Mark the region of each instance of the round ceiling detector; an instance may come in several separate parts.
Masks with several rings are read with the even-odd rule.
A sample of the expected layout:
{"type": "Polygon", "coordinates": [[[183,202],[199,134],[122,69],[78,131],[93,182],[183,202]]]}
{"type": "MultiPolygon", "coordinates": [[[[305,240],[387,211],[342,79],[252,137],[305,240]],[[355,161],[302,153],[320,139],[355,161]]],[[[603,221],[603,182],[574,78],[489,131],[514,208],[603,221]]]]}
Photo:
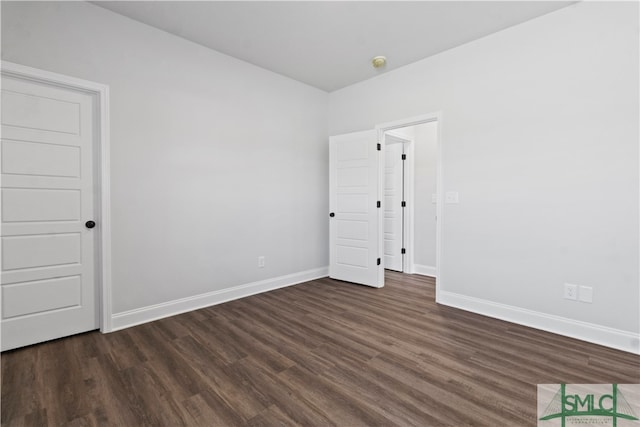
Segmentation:
{"type": "Polygon", "coordinates": [[[384,56],[377,56],[372,59],[372,64],[375,69],[380,68],[386,65],[386,57],[384,56]]]}

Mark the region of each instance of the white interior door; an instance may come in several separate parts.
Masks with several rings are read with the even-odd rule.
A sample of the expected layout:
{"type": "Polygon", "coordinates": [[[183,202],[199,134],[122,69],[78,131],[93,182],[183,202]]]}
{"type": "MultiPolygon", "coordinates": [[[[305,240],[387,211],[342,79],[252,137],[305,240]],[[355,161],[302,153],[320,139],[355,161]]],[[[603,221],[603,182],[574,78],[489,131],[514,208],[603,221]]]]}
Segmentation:
{"type": "Polygon", "coordinates": [[[1,280],[2,302],[2,351],[98,328],[94,277],[94,230],[87,228],[84,222],[94,220],[92,159],[93,131],[91,95],[16,78],[2,76],[1,117],[2,129],[1,154],[2,276],[1,280]]]}
{"type": "Polygon", "coordinates": [[[379,239],[381,235],[381,210],[378,206],[379,196],[379,163],[383,153],[377,149],[377,133],[373,130],[330,137],[330,278],[376,287],[383,287],[384,278],[379,239]]]}
{"type": "Polygon", "coordinates": [[[403,270],[403,257],[402,253],[403,243],[403,211],[402,207],[403,195],[403,143],[399,141],[395,142],[390,141],[393,138],[386,137],[385,153],[384,220],[384,268],[402,272],[403,270]]]}

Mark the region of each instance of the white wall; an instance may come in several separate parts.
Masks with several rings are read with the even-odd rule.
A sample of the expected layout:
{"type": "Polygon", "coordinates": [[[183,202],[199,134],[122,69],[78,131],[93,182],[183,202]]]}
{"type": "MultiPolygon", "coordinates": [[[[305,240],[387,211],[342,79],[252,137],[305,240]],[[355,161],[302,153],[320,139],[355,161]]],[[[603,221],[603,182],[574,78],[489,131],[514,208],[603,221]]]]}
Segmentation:
{"type": "MultiPolygon", "coordinates": [[[[330,135],[371,128],[378,124],[437,111],[442,111],[443,190],[460,192],[460,205],[444,204],[442,255],[441,290],[493,308],[509,306],[525,314],[553,315],[574,320],[575,328],[583,322],[634,333],[639,331],[639,282],[638,65],[638,7],[637,3],[583,2],[333,93],[329,97],[330,135]],[[562,299],[564,282],[593,287],[593,305],[562,299]]],[[[632,335],[621,335],[629,346],[639,348],[632,335]]]]}
{"type": "Polygon", "coordinates": [[[413,126],[415,150],[414,177],[415,206],[414,219],[414,249],[415,253],[414,262],[424,271],[428,270],[435,271],[436,263],[436,204],[432,202],[432,194],[436,194],[437,172],[437,122],[430,122],[424,124],[413,126]]]}
{"type": "Polygon", "coordinates": [[[328,265],[328,188],[327,97],[326,93],[141,24],[85,2],[2,3],[2,59],[110,85],[111,95],[113,306],[116,313],[328,265]],[[266,269],[257,269],[257,256],[266,255],[266,269]]]}

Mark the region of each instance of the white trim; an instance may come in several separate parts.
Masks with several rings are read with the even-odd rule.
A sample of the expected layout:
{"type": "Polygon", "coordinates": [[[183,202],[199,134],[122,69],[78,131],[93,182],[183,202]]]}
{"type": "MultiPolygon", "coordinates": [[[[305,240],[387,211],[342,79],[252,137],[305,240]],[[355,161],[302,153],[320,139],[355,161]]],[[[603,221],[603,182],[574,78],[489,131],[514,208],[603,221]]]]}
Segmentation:
{"type": "Polygon", "coordinates": [[[149,322],[163,318],[183,313],[245,297],[293,285],[328,276],[328,267],[323,267],[237,286],[149,306],[114,314],[112,319],[113,331],[118,330],[149,322]]]}
{"type": "Polygon", "coordinates": [[[397,128],[393,130],[385,131],[386,134],[395,138],[403,141],[408,143],[409,142],[411,141],[411,138],[409,138],[403,134],[399,132],[397,132],[397,128]]]}
{"type": "MultiPolygon", "coordinates": [[[[431,113],[380,124],[375,127],[378,133],[378,142],[382,144],[384,133],[395,129],[437,121],[437,130],[436,165],[437,170],[436,185],[437,200],[436,213],[436,273],[435,275],[438,279],[435,286],[435,296],[436,302],[439,302],[439,295],[443,287],[442,268],[442,253],[441,249],[443,224],[443,203],[444,199],[443,182],[443,166],[442,155],[443,151],[442,146],[443,113],[439,111],[431,113]]],[[[413,257],[413,249],[409,255],[413,257]]],[[[414,273],[410,269],[407,273],[414,273]]],[[[413,258],[411,264],[415,261],[413,258]]],[[[383,163],[381,167],[385,167],[383,163]]],[[[416,268],[414,263],[414,269],[416,268]]]]}
{"type": "Polygon", "coordinates": [[[1,75],[11,76],[26,80],[38,82],[78,91],[89,92],[95,99],[97,133],[96,137],[98,146],[100,170],[98,175],[100,196],[98,209],[96,213],[98,222],[99,255],[97,253],[97,284],[100,313],[100,331],[105,332],[111,332],[111,234],[110,197],[110,163],[109,86],[77,78],[5,61],[1,61],[1,75]]]}
{"type": "Polygon", "coordinates": [[[414,264],[414,268],[412,272],[412,273],[420,275],[432,277],[436,278],[437,276],[436,271],[436,267],[417,264],[414,264]]]}
{"type": "Polygon", "coordinates": [[[110,178],[110,119],[109,108],[110,102],[108,85],[101,93],[99,97],[100,101],[100,139],[101,143],[100,160],[100,172],[101,176],[100,180],[101,192],[100,210],[101,242],[101,274],[102,278],[101,309],[101,332],[106,333],[112,331],[112,291],[111,286],[112,282],[111,245],[111,217],[110,178]]]}
{"type": "Polygon", "coordinates": [[[438,303],[490,317],[533,328],[550,332],[636,354],[640,354],[640,335],[630,332],[544,313],[454,293],[441,290],[438,303]]]}

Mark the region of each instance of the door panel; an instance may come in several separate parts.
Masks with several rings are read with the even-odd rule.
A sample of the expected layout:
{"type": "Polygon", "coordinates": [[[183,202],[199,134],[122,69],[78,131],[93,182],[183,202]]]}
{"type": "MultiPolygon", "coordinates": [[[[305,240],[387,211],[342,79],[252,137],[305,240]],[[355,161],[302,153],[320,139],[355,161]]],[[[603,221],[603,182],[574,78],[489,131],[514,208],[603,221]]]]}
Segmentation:
{"type": "Polygon", "coordinates": [[[67,277],[28,282],[5,286],[3,294],[3,301],[11,301],[11,304],[3,305],[3,317],[8,318],[36,313],[40,313],[57,309],[78,306],[81,302],[81,283],[80,276],[70,276],[67,277]],[[39,295],[43,298],[32,298],[32,295],[39,295]]]}
{"type": "Polygon", "coordinates": [[[377,287],[383,286],[384,281],[382,266],[377,263],[380,257],[378,240],[380,223],[379,211],[377,207],[378,195],[378,172],[379,152],[377,148],[377,135],[375,131],[366,131],[330,137],[330,210],[336,215],[330,219],[330,278],[377,287]]]}
{"type": "Polygon", "coordinates": [[[81,215],[81,202],[79,190],[27,189],[16,189],[4,188],[2,192],[2,218],[5,223],[14,222],[45,221],[79,220],[81,215]]]}
{"type": "Polygon", "coordinates": [[[52,92],[47,90],[47,94],[24,91],[24,87],[32,84],[24,81],[25,85],[11,85],[10,87],[3,85],[2,96],[2,124],[23,129],[38,130],[49,132],[66,133],[74,135],[78,135],[80,131],[80,122],[78,118],[80,114],[80,103],[70,99],[64,94],[60,96],[46,96],[52,92]]]}
{"type": "Polygon", "coordinates": [[[403,263],[401,251],[402,247],[403,227],[403,221],[401,203],[403,199],[403,174],[402,165],[403,143],[387,143],[385,149],[385,156],[384,221],[385,225],[384,230],[384,268],[401,272],[403,263]]]}
{"type": "Polygon", "coordinates": [[[94,219],[92,155],[93,135],[93,101],[91,95],[11,77],[2,76],[2,109],[1,172],[2,228],[0,237],[2,246],[2,351],[98,328],[94,283],[94,232],[84,226],[85,221],[94,219]]]}
{"type": "Polygon", "coordinates": [[[2,236],[2,243],[3,251],[2,258],[4,271],[27,268],[45,267],[59,265],[81,263],[81,245],[79,233],[65,234],[28,235],[14,236],[2,236]]]}
{"type": "Polygon", "coordinates": [[[72,177],[79,177],[80,173],[79,166],[80,147],[74,147],[27,142],[7,141],[2,141],[2,172],[8,174],[49,176],[72,177]]]}

